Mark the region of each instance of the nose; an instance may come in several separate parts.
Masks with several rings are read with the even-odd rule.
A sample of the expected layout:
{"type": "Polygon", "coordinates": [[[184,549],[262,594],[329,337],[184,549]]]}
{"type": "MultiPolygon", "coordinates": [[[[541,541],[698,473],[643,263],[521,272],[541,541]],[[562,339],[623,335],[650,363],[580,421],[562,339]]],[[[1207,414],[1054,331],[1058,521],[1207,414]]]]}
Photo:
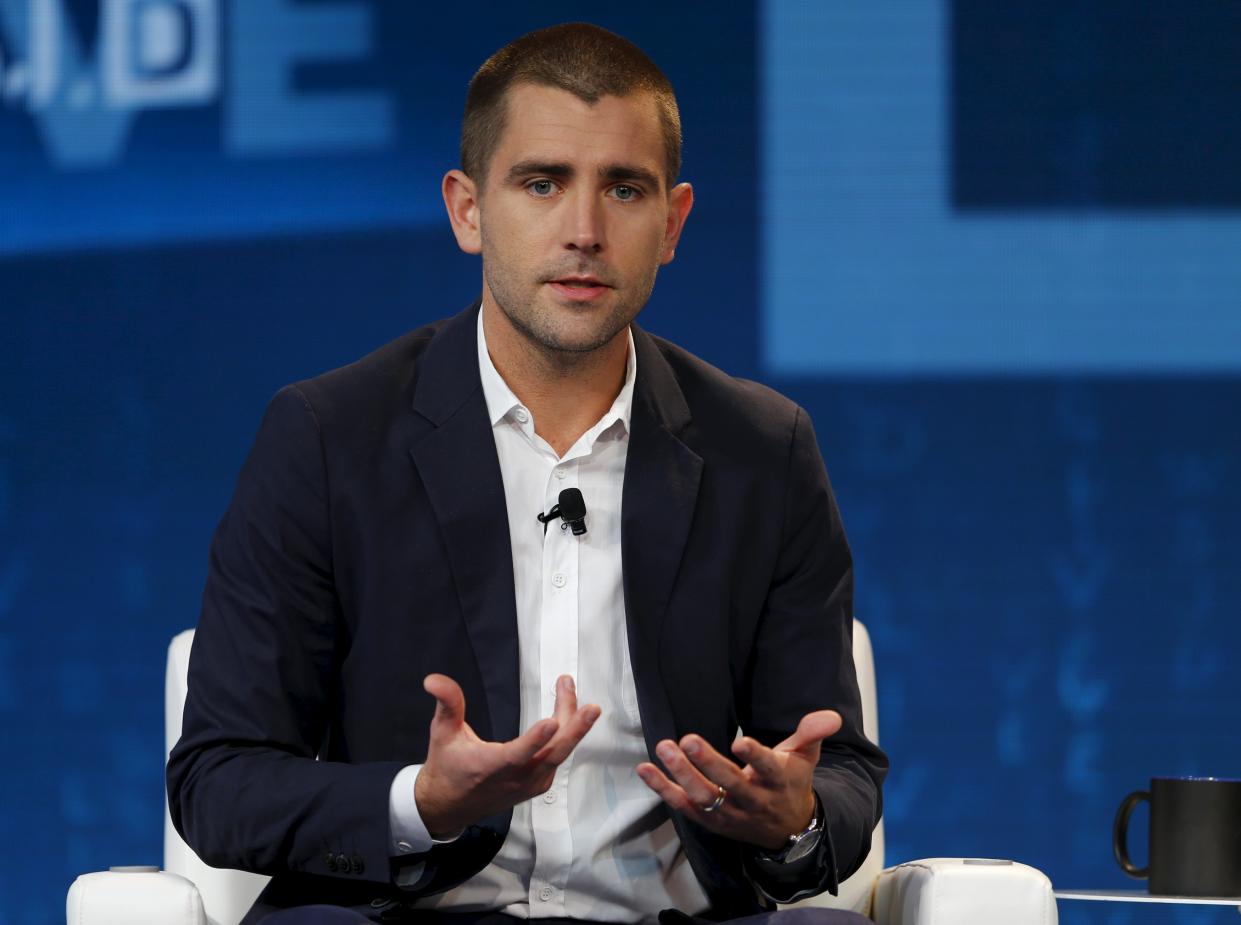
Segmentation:
{"type": "Polygon", "coordinates": [[[602,251],[605,245],[605,218],[603,202],[592,193],[584,192],[574,196],[567,211],[568,226],[565,230],[565,245],[567,249],[596,253],[602,251]]]}

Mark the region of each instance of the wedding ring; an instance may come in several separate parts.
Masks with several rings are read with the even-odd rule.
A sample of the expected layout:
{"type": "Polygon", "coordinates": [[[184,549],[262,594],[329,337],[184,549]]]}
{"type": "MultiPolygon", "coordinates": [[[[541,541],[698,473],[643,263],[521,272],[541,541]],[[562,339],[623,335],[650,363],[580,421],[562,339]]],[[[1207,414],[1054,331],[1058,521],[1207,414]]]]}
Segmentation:
{"type": "Polygon", "coordinates": [[[724,787],[717,785],[717,794],[713,802],[709,805],[702,807],[701,810],[704,813],[712,813],[719,809],[723,804],[727,796],[727,792],[724,787]]]}

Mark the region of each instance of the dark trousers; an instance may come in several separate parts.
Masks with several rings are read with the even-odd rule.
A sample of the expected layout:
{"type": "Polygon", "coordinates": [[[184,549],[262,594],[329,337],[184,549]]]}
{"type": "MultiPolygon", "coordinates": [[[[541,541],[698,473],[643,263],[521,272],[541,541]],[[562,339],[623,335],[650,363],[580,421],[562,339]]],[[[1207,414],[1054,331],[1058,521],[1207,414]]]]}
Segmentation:
{"type": "MultiPolygon", "coordinates": [[[[382,919],[370,918],[360,912],[338,906],[314,905],[281,910],[263,918],[258,925],[369,925],[382,919]]],[[[809,908],[799,908],[770,913],[764,913],[731,920],[739,925],[846,925],[869,925],[869,920],[859,914],[847,911],[809,908]]],[[[437,911],[424,912],[426,925],[524,925],[524,921],[498,912],[455,914],[437,911]]],[[[538,919],[538,925],[598,925],[593,923],[570,919],[538,919]]],[[[401,920],[420,924],[423,916],[401,920]]]]}

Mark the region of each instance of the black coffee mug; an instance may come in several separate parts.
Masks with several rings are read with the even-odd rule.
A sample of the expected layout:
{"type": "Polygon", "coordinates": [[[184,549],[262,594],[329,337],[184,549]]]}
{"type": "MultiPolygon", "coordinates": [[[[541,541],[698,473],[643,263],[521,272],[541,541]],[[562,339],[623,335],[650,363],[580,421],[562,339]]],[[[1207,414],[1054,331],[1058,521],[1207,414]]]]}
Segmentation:
{"type": "Polygon", "coordinates": [[[1148,892],[1153,895],[1207,897],[1241,897],[1241,781],[1199,777],[1152,778],[1150,790],[1130,793],[1121,804],[1114,821],[1113,846],[1117,862],[1126,873],[1136,878],[1148,879],[1148,892]],[[1139,868],[1130,861],[1127,842],[1128,823],[1133,809],[1142,801],[1148,802],[1150,810],[1149,861],[1147,867],[1139,868]]]}

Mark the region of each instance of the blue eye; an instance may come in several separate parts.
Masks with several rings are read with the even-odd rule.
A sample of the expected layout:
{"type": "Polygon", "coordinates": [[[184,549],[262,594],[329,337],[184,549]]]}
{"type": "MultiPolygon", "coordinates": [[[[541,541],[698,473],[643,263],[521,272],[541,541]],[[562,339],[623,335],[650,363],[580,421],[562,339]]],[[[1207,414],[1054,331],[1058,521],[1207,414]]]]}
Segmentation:
{"type": "Polygon", "coordinates": [[[543,179],[545,180],[537,180],[530,184],[529,188],[537,197],[545,197],[551,195],[555,188],[552,181],[543,179]]]}
{"type": "Polygon", "coordinates": [[[621,201],[632,201],[638,198],[640,194],[638,190],[631,186],[619,186],[614,189],[615,197],[621,201]]]}

